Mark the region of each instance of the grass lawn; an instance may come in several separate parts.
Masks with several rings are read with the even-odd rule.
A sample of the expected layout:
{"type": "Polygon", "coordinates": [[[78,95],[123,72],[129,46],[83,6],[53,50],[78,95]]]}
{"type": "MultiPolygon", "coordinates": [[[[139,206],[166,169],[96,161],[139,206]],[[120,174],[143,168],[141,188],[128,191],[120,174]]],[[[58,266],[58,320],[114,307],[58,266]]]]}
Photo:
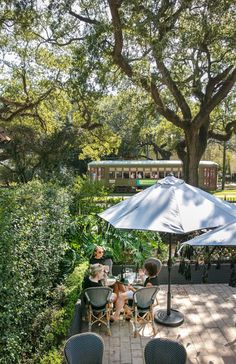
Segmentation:
{"type": "Polygon", "coordinates": [[[236,190],[222,190],[224,191],[220,191],[214,192],[214,195],[217,197],[222,198],[226,197],[229,198],[233,197],[231,198],[236,198],[236,190]]]}

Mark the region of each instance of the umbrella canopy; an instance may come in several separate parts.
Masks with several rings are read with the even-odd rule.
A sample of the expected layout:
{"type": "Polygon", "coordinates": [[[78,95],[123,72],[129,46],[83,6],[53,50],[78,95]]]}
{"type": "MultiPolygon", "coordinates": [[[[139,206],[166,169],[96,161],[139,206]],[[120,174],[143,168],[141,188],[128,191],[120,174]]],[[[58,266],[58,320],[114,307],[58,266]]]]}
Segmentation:
{"type": "Polygon", "coordinates": [[[165,232],[178,234],[182,234],[200,229],[217,227],[228,223],[236,219],[236,208],[227,204],[210,194],[200,189],[187,184],[183,181],[172,176],[168,176],[152,186],[134,196],[111,207],[98,215],[107,221],[116,228],[165,232]]]}
{"type": "Polygon", "coordinates": [[[181,249],[183,245],[199,246],[220,246],[231,247],[236,246],[236,219],[235,221],[226,225],[220,227],[216,229],[203,234],[181,244],[181,249]]]}
{"type": "Polygon", "coordinates": [[[171,241],[171,234],[182,234],[201,229],[218,227],[236,220],[236,209],[229,204],[225,204],[223,201],[200,189],[187,184],[183,181],[172,176],[168,176],[152,186],[134,196],[111,207],[98,215],[116,228],[123,229],[143,230],[169,233],[168,285],[167,300],[167,311],[159,310],[155,315],[155,321],[168,326],[177,326],[183,323],[183,315],[179,312],[171,308],[171,241]]]}

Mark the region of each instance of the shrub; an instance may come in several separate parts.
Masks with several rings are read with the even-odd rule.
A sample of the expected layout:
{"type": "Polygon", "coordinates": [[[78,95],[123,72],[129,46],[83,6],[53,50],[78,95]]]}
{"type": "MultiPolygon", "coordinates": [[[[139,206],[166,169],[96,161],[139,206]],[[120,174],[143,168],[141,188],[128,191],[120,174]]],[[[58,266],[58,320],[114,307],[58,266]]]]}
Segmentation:
{"type": "Polygon", "coordinates": [[[0,196],[0,233],[1,237],[0,246],[1,251],[0,264],[1,281],[0,286],[0,327],[2,334],[0,341],[1,358],[0,363],[8,364],[31,362],[27,360],[42,349],[37,345],[40,341],[39,337],[46,332],[45,319],[51,315],[48,309],[51,291],[60,277],[59,265],[63,258],[67,245],[64,238],[65,233],[70,223],[69,209],[70,199],[65,189],[50,184],[44,185],[37,180],[13,190],[1,191],[0,196]],[[39,327],[45,327],[42,331],[34,329],[39,327]]]}
{"type": "Polygon", "coordinates": [[[63,285],[57,287],[53,292],[53,304],[50,311],[52,316],[48,320],[48,325],[45,325],[44,330],[45,330],[44,335],[41,336],[41,342],[39,346],[43,349],[41,352],[47,353],[40,358],[34,358],[36,363],[40,362],[40,364],[49,364],[60,363],[59,359],[62,360],[62,347],[64,343],[64,340],[67,336],[68,332],[74,313],[74,307],[80,294],[82,287],[82,283],[85,272],[88,267],[88,263],[84,262],[74,269],[73,273],[68,276],[63,285]]]}

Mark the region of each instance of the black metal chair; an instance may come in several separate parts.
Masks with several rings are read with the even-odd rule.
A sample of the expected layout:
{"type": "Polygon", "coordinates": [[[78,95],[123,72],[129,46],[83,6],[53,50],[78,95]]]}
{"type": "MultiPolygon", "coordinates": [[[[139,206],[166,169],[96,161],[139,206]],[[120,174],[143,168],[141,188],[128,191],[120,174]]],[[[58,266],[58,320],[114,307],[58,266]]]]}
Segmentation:
{"type": "Polygon", "coordinates": [[[68,364],[102,364],[103,359],[104,347],[104,343],[102,338],[98,334],[92,333],[82,333],[70,337],[67,341],[64,348],[64,355],[68,364]]]}
{"type": "Polygon", "coordinates": [[[162,338],[154,338],[147,343],[144,350],[145,363],[148,364],[185,364],[187,360],[187,354],[186,350],[184,346],[178,342],[173,340],[162,338]]]}
{"type": "Polygon", "coordinates": [[[112,293],[112,289],[108,287],[91,287],[93,288],[88,288],[84,290],[84,295],[86,299],[87,313],[89,329],[89,332],[91,332],[92,327],[95,323],[102,324],[106,326],[108,330],[108,334],[111,335],[110,326],[110,316],[112,305],[110,301],[112,293]]]}
{"type": "Polygon", "coordinates": [[[134,337],[136,337],[139,331],[142,329],[143,325],[148,324],[146,323],[151,322],[153,330],[153,334],[156,335],[156,327],[155,329],[153,310],[154,303],[159,287],[155,286],[151,286],[153,287],[146,287],[138,289],[134,294],[133,299],[134,324],[134,337]]]}
{"type": "Polygon", "coordinates": [[[109,267],[109,271],[108,274],[111,275],[112,275],[112,270],[113,262],[111,258],[106,258],[104,264],[104,265],[109,267]]]}

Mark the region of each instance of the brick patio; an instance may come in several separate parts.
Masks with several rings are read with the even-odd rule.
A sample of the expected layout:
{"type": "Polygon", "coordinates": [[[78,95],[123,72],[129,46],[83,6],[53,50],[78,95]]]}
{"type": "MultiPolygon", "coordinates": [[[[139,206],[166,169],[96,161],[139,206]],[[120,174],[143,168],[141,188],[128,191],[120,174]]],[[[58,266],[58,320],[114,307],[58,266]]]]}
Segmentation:
{"type": "MultiPolygon", "coordinates": [[[[172,307],[177,309],[183,313],[185,317],[184,323],[180,327],[173,328],[157,325],[158,331],[156,337],[165,337],[177,340],[185,346],[188,356],[188,364],[236,364],[236,288],[229,287],[227,284],[201,284],[199,285],[172,285],[172,307]]],[[[147,325],[143,334],[135,339],[133,336],[133,323],[121,319],[120,322],[116,322],[111,325],[112,337],[107,336],[106,331],[103,327],[94,327],[93,331],[98,333],[103,337],[105,344],[105,350],[103,364],[144,364],[143,352],[146,344],[151,339],[151,328],[147,325]]],[[[159,305],[155,309],[166,308],[166,296],[167,286],[163,285],[158,294],[159,305]]],[[[85,326],[82,331],[87,331],[85,326]]]]}

